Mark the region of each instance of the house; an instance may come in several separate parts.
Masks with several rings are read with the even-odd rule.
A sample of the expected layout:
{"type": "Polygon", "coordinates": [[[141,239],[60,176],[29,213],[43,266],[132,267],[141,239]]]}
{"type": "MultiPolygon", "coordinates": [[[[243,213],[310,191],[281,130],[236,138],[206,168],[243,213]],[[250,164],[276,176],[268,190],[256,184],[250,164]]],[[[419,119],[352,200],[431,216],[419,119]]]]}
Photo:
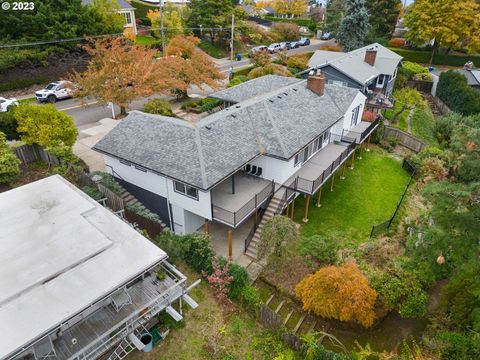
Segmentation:
{"type": "MultiPolygon", "coordinates": [[[[120,8],[119,13],[124,15],[125,19],[125,23],[124,28],[131,28],[134,34],[137,34],[137,30],[135,14],[135,9],[130,3],[125,0],[114,0],[118,4],[120,8]]],[[[82,4],[86,6],[93,4],[93,0],[82,0],[82,4]]]]}
{"type": "Polygon", "coordinates": [[[114,360],[136,348],[146,350],[151,336],[147,329],[158,313],[165,311],[178,321],[183,317],[171,306],[182,298],[194,307],[198,305],[187,294],[186,277],[167,261],[167,254],[114,214],[61,177],[55,175],[0,194],[0,334],[0,359],[46,359],[59,360],[94,359],[111,354],[109,359],[114,360]],[[164,274],[160,281],[160,272],[164,274]]]}
{"type": "MultiPolygon", "coordinates": [[[[267,75],[215,93],[210,96],[224,101],[225,108],[202,119],[195,125],[183,120],[134,111],[93,147],[104,155],[106,166],[122,185],[152,211],[157,212],[171,229],[178,234],[191,233],[210,226],[222,225],[228,240],[228,256],[232,256],[232,230],[243,234],[254,233],[254,229],[243,230],[254,218],[257,225],[263,211],[270,216],[275,212],[282,212],[300,193],[310,197],[317,193],[334,172],[343,165],[356,147],[366,140],[378,124],[361,121],[366,97],[357,89],[325,83],[325,76],[320,72],[303,79],[267,75]]],[[[234,247],[255,256],[256,249],[250,249],[251,237],[240,239],[241,244],[234,247]]]]}
{"type": "Polygon", "coordinates": [[[400,55],[377,43],[374,43],[346,53],[321,50],[317,50],[310,59],[308,65],[309,69],[303,72],[304,77],[313,69],[321,69],[327,79],[327,83],[350,87],[358,89],[368,96],[367,103],[367,107],[378,108],[389,108],[393,106],[388,99],[393,92],[397,71],[402,59],[400,55]]]}
{"type": "Polygon", "coordinates": [[[474,66],[473,62],[469,61],[465,65],[463,69],[455,69],[454,71],[463,75],[464,75],[467,80],[467,84],[477,91],[480,91],[480,69],[476,68],[474,68],[474,66]]]}

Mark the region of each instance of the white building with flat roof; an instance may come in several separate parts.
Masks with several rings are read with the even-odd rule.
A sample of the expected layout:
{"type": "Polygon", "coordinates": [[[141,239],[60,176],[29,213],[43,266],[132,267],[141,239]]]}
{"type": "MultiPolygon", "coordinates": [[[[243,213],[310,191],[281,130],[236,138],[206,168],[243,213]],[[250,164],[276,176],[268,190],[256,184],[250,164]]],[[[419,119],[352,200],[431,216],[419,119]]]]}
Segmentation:
{"type": "Polygon", "coordinates": [[[121,343],[129,343],[131,349],[144,347],[139,337],[146,332],[149,320],[164,309],[178,320],[182,317],[170,305],[182,297],[195,308],[196,304],[186,293],[186,277],[167,262],[167,254],[114,214],[61,177],[56,175],[35,182],[0,194],[0,359],[19,359],[24,358],[45,359],[95,359],[113,350],[121,343]],[[159,271],[166,274],[161,281],[156,277],[159,271]]]}

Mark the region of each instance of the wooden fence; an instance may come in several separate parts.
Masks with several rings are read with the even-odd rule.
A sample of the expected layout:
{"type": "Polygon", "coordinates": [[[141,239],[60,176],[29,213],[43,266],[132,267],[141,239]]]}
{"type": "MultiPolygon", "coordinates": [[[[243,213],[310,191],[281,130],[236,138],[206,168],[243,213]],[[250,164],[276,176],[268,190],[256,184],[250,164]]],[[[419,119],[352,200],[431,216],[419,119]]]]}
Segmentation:
{"type": "Polygon", "coordinates": [[[423,92],[429,94],[431,93],[433,86],[433,81],[412,80],[411,80],[407,81],[407,86],[415,89],[421,92],[423,92]]]}
{"type": "Polygon", "coordinates": [[[428,144],[412,135],[397,128],[386,126],[385,129],[385,137],[393,137],[399,140],[401,145],[402,145],[418,153],[428,146],[428,144]]]}
{"type": "Polygon", "coordinates": [[[105,196],[106,200],[106,205],[115,212],[124,211],[125,207],[123,198],[113,192],[102,184],[98,182],[98,190],[105,196]]]}
{"type": "Polygon", "coordinates": [[[46,151],[40,146],[35,144],[31,145],[24,144],[18,147],[15,147],[12,149],[15,154],[20,160],[22,165],[27,165],[34,162],[39,161],[44,161],[51,165],[56,166],[60,166],[61,162],[57,157],[51,154],[46,151]]]}
{"type": "Polygon", "coordinates": [[[124,212],[125,218],[129,223],[136,225],[139,229],[146,230],[149,236],[153,239],[160,234],[163,230],[163,225],[158,222],[151,220],[133,212],[126,207],[124,212]]]}

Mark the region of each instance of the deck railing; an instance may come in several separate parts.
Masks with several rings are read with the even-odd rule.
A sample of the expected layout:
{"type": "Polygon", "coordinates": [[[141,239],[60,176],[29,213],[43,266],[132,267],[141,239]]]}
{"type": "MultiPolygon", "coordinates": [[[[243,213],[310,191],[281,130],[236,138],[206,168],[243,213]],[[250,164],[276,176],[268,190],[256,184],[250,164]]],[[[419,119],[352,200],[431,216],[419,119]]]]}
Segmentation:
{"type": "Polygon", "coordinates": [[[341,141],[349,143],[353,143],[356,142],[357,144],[361,144],[366,137],[378,126],[380,119],[379,117],[372,122],[370,124],[362,133],[349,130],[345,130],[345,129],[342,130],[341,141]]]}
{"type": "Polygon", "coordinates": [[[265,202],[269,197],[273,195],[275,186],[273,181],[272,181],[250,199],[240,208],[238,210],[233,212],[216,205],[212,204],[212,217],[216,220],[231,226],[235,228],[243,222],[251,213],[265,202]]]}

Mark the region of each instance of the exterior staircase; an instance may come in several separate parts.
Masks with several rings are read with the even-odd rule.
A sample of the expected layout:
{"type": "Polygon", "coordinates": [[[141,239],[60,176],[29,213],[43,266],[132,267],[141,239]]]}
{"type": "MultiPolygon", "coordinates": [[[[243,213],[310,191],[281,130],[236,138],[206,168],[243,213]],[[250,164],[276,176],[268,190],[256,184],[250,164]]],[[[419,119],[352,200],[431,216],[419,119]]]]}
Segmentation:
{"type": "MultiPolygon", "coordinates": [[[[118,182],[117,183],[120,189],[120,196],[124,201],[126,206],[127,205],[136,205],[143,210],[148,214],[154,214],[153,212],[148,209],[134,196],[130,193],[118,182]]],[[[161,225],[164,230],[169,230],[165,223],[164,223],[160,220],[159,220],[161,225]]]]}
{"type": "Polygon", "coordinates": [[[264,225],[270,219],[276,214],[280,206],[282,201],[280,198],[276,197],[277,193],[272,197],[269,203],[267,208],[264,213],[262,218],[251,240],[246,252],[246,255],[254,259],[257,259],[257,247],[260,241],[260,235],[264,225]]]}

